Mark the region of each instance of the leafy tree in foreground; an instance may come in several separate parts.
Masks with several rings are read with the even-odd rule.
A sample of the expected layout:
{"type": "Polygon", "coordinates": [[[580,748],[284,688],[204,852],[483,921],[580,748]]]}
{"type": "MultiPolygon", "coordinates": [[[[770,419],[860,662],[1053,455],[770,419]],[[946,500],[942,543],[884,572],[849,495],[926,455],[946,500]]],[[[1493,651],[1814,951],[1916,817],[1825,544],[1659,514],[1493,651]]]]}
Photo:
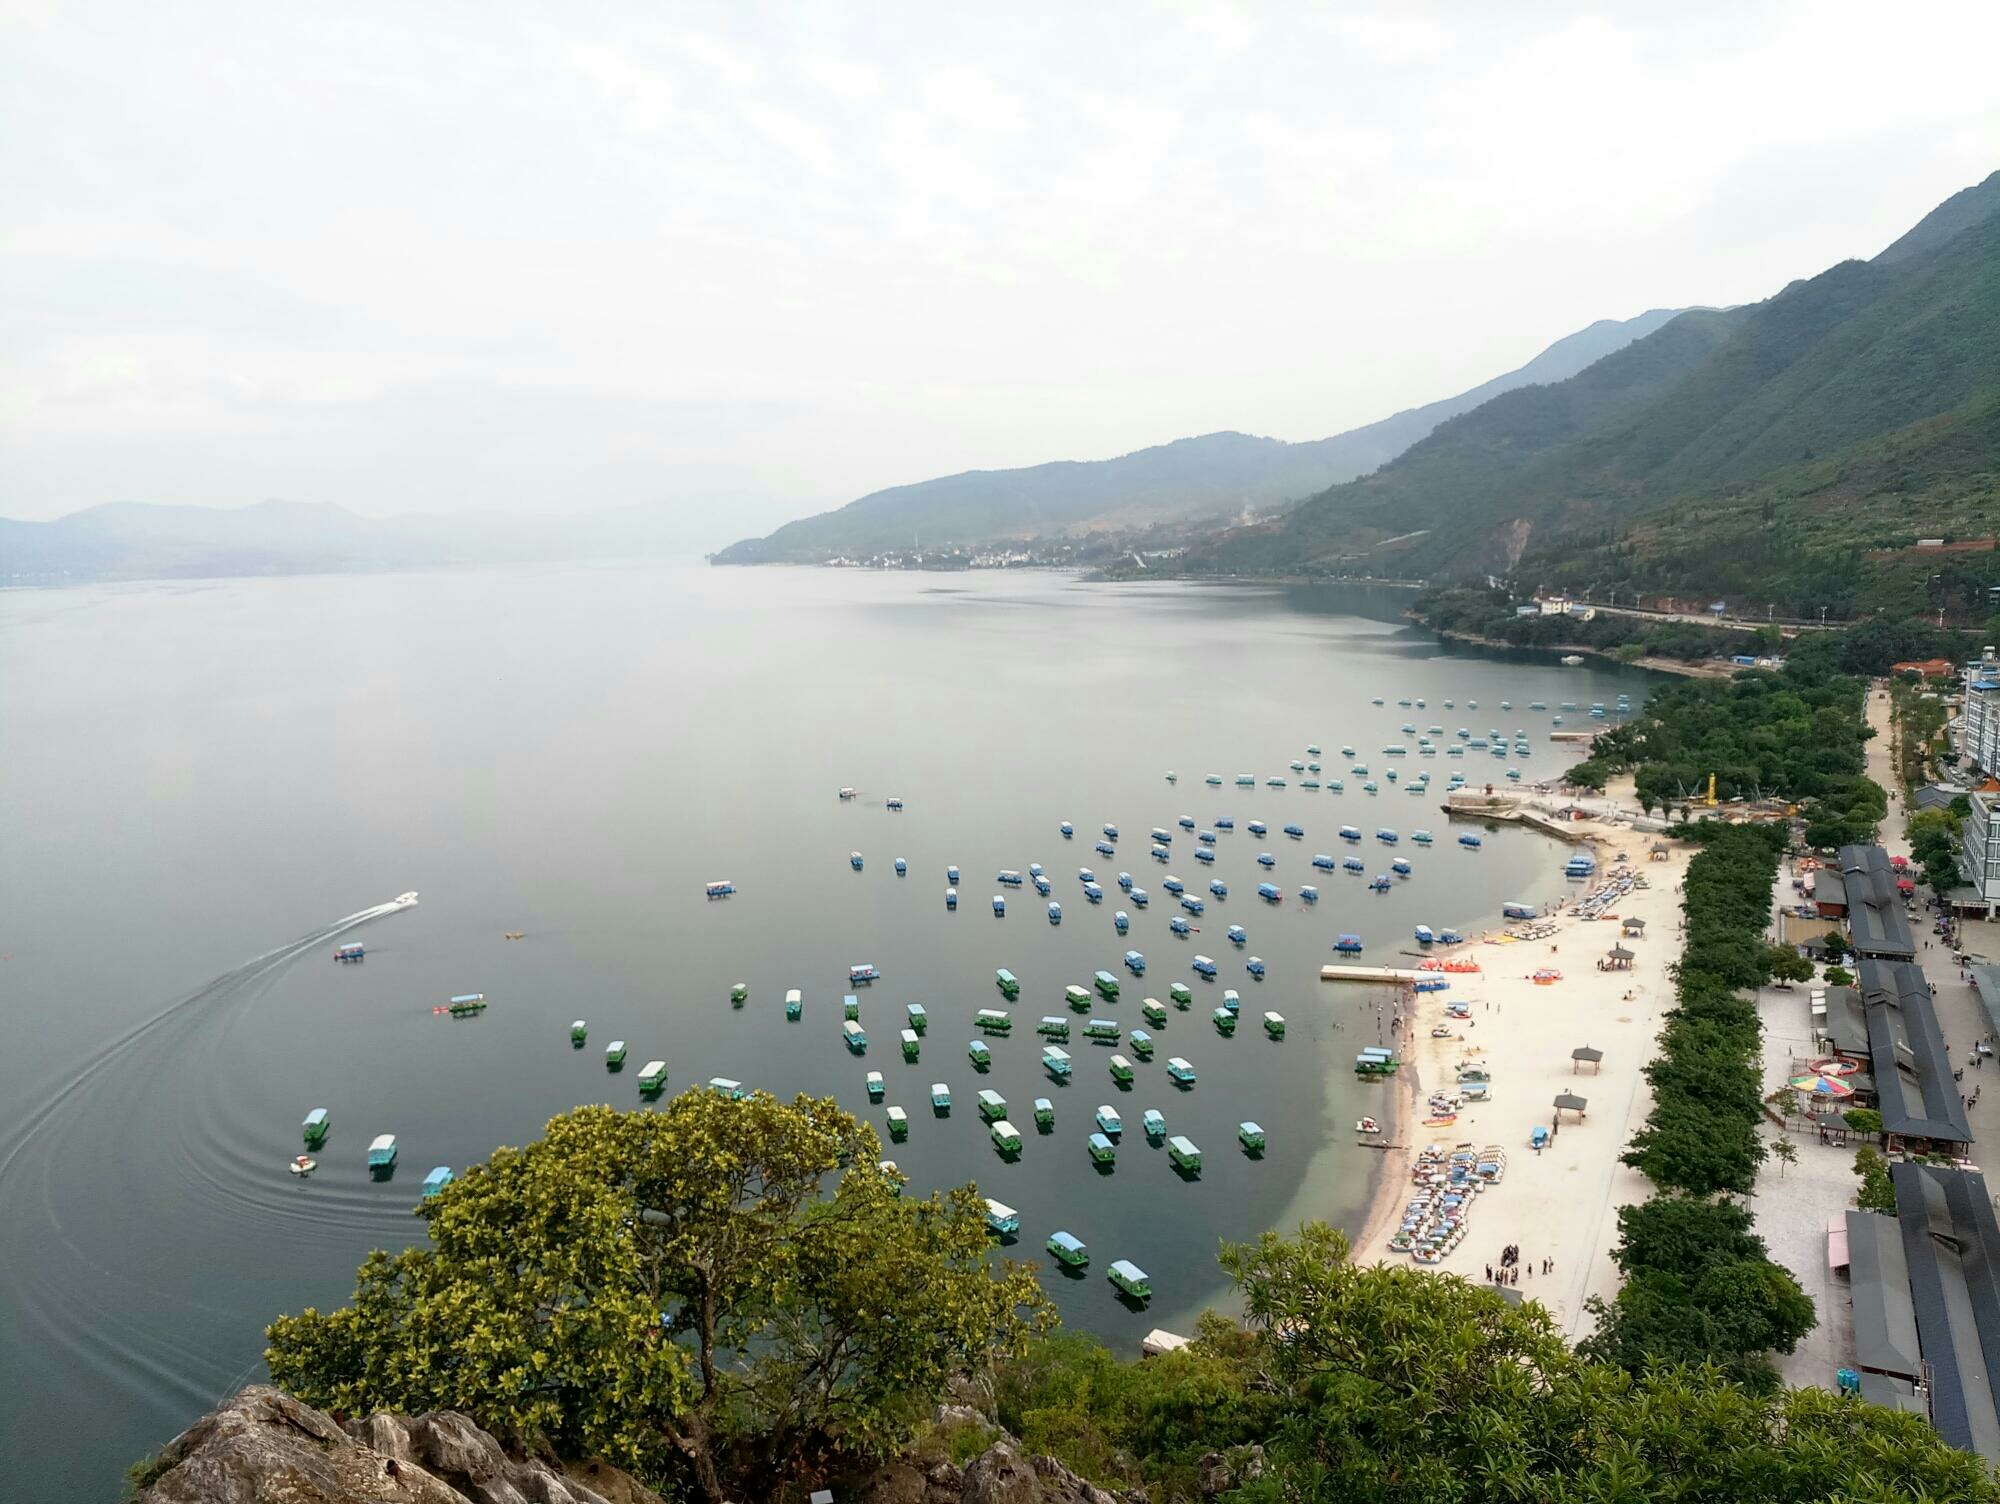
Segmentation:
{"type": "Polygon", "coordinates": [[[587,1106],[556,1118],[527,1149],[503,1149],[422,1206],[432,1246],[368,1256],[350,1307],[279,1318],[267,1331],[273,1380],[309,1404],[345,1410],[458,1408],[514,1444],[602,1457],[655,1478],[686,1477],[710,1501],[731,1496],[733,1482],[769,1483],[811,1456],[871,1458],[902,1442],[952,1374],[1019,1347],[1050,1309],[1030,1270],[989,1264],[983,1207],[970,1186],[922,1200],[901,1198],[878,1169],[874,1131],[828,1100],[727,1099],[695,1089],[648,1113],[587,1106]]]}

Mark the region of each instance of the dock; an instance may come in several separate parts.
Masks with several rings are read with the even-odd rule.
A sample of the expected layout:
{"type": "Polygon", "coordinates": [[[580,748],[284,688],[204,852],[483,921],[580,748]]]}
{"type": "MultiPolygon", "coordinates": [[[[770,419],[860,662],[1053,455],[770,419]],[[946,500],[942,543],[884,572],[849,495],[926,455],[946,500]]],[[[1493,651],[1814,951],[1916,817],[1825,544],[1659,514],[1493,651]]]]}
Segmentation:
{"type": "Polygon", "coordinates": [[[1449,818],[1521,824],[1573,844],[1584,844],[1595,832],[1595,826],[1580,828],[1573,822],[1557,819],[1529,807],[1525,795],[1511,795],[1498,792],[1488,794],[1459,791],[1448,795],[1444,810],[1449,818]]]}
{"type": "Polygon", "coordinates": [[[1382,984],[1413,984],[1423,978],[1437,974],[1414,969],[1338,964],[1327,964],[1320,967],[1320,979],[1324,982],[1356,982],[1382,984]]]}

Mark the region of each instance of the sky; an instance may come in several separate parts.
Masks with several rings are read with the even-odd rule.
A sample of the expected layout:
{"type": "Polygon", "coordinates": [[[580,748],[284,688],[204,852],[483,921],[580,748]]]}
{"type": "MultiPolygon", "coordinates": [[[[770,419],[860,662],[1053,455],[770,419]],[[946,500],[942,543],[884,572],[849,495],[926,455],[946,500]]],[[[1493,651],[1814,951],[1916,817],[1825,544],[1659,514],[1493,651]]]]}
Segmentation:
{"type": "Polygon", "coordinates": [[[2000,4],[1563,5],[611,3],[0,1],[0,515],[41,519],[112,500],[238,507],[269,498],[336,503],[369,515],[670,509],[708,547],[879,488],[961,470],[1105,456],[1217,429],[1316,439],[1476,385],[1589,322],[1658,306],[1750,302],[1845,258],[1874,254],[1943,198],[2000,167],[2000,4]]]}

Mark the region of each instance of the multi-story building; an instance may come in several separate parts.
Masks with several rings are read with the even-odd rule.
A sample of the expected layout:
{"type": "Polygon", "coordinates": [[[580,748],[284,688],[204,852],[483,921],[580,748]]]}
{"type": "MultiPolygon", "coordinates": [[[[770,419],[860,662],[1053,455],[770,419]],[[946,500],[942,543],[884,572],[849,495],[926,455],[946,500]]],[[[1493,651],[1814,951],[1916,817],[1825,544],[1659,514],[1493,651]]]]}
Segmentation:
{"type": "Polygon", "coordinates": [[[1968,884],[1987,905],[1989,913],[2000,906],[2000,794],[1988,791],[1974,791],[1968,796],[1972,811],[1961,824],[1960,868],[1968,884]]]}
{"type": "Polygon", "coordinates": [[[1980,659],[1966,666],[1964,673],[1964,692],[1961,716],[1961,762],[1972,764],[1983,774],[2000,775],[2000,660],[1994,647],[1983,648],[1980,659]]]}

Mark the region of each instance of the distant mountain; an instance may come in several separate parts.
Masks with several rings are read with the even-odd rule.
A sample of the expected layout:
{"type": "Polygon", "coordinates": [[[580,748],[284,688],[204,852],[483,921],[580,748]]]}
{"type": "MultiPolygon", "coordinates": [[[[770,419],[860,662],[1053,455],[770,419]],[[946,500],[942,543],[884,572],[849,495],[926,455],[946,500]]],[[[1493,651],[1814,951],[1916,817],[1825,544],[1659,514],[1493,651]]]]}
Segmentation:
{"type": "Polygon", "coordinates": [[[1798,582],[1822,587],[1870,553],[1908,546],[1919,529],[1932,536],[1994,531],[2000,520],[1994,414],[2000,398],[2000,173],[1938,209],[1872,262],[1846,262],[1757,304],[1726,311],[1692,310],[1562,382],[1510,391],[1447,423],[1373,476],[1329,488],[1271,523],[1234,529],[1192,549],[1183,561],[1190,570],[1425,575],[1507,571],[1662,589],[1670,578],[1699,591],[1735,580],[1762,599],[1775,584],[1769,570],[1817,557],[1798,582]],[[1684,566],[1694,550],[1711,559],[1711,571],[1695,577],[1684,566]],[[1671,524],[1699,512],[1702,532],[1671,524]]]}
{"type": "Polygon", "coordinates": [[[1163,521],[1215,517],[1274,507],[1378,468],[1430,433],[1438,424],[1514,387],[1563,379],[1665,324],[1678,310],[1652,310],[1631,320],[1601,320],[1556,342],[1522,367],[1458,395],[1322,440],[1296,444],[1229,431],[1188,438],[1107,460],[1054,462],[1027,468],[968,472],[871,493],[837,510],[788,524],[765,538],[744,540],[713,556],[716,563],[817,562],[834,556],[865,557],[891,551],[991,543],[1106,528],[1136,528],[1163,521]]]}

